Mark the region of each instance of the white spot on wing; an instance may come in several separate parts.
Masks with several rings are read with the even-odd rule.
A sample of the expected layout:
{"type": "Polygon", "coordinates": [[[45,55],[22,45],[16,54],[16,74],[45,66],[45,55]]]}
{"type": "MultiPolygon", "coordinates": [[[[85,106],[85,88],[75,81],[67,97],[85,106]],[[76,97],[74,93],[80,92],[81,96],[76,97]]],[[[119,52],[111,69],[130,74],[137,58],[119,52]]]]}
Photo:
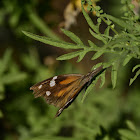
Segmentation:
{"type": "Polygon", "coordinates": [[[52,79],[50,82],[50,87],[56,86],[55,85],[55,81],[52,79]]]}
{"type": "Polygon", "coordinates": [[[42,85],[39,85],[38,88],[41,89],[42,87],[42,85]]]}
{"type": "Polygon", "coordinates": [[[57,78],[57,76],[54,76],[52,80],[50,82],[50,87],[56,86],[54,85],[56,84],[55,81],[57,78]]]}
{"type": "Polygon", "coordinates": [[[55,76],[54,75],[53,80],[57,79],[57,76],[55,76]]]}
{"type": "Polygon", "coordinates": [[[52,93],[50,91],[46,91],[46,95],[48,96],[52,93]]]}

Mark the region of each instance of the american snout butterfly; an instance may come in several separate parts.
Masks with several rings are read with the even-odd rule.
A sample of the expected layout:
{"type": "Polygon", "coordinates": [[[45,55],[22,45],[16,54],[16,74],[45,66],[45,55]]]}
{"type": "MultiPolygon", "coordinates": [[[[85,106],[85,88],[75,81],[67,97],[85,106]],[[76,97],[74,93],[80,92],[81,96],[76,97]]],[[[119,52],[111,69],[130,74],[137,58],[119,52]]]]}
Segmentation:
{"type": "Polygon", "coordinates": [[[101,71],[103,67],[101,66],[99,67],[85,75],[79,74],[70,74],[55,76],[45,80],[36,84],[31,87],[30,86],[30,90],[33,90],[33,95],[34,93],[35,98],[42,96],[43,96],[48,104],[51,104],[57,107],[59,107],[59,109],[56,114],[55,117],[57,117],[61,114],[63,110],[69,106],[75,99],[81,91],[84,88],[90,85],[94,77],[101,71]]]}

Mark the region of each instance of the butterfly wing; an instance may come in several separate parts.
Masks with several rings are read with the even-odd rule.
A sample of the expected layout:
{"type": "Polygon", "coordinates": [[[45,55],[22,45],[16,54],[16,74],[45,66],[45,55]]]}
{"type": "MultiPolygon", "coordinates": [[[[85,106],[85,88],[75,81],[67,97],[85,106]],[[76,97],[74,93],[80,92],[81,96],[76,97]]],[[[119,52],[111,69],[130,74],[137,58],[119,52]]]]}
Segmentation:
{"type": "Polygon", "coordinates": [[[70,91],[69,89],[65,94],[66,96],[64,98],[59,110],[57,112],[55,116],[56,117],[57,117],[61,114],[63,110],[69,106],[75,99],[79,94],[82,89],[83,89],[85,84],[86,84],[86,82],[82,82],[82,79],[84,78],[81,78],[79,79],[73,83],[70,87],[70,91]]]}
{"type": "MultiPolygon", "coordinates": [[[[77,93],[77,89],[79,88],[79,85],[83,76],[84,75],[78,74],[70,74],[66,75],[62,75],[53,77],[38,83],[32,86],[30,89],[34,91],[33,92],[36,98],[42,96],[43,96],[48,104],[51,104],[55,106],[60,108],[62,110],[61,113],[62,112],[66,105],[74,96],[73,94],[77,93]]],[[[60,115],[62,113],[58,114],[60,115]]]]}
{"type": "Polygon", "coordinates": [[[48,104],[51,104],[59,108],[58,112],[56,113],[56,117],[60,115],[64,109],[68,107],[74,100],[78,95],[83,88],[88,84],[91,84],[91,82],[94,76],[95,76],[99,73],[98,72],[102,70],[102,66],[100,66],[100,67],[96,69],[91,72],[90,72],[86,75],[85,76],[80,74],[72,74],[56,76],[53,77],[38,83],[31,87],[30,89],[34,91],[33,92],[36,98],[42,96],[43,96],[48,104]]]}

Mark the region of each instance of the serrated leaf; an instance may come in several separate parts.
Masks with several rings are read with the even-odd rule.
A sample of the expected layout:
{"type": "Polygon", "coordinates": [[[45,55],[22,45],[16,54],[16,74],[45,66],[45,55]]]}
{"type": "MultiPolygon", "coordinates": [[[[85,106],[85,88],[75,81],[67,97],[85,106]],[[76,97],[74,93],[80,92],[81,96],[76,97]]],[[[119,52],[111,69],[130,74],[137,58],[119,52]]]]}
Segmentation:
{"type": "Polygon", "coordinates": [[[83,98],[82,99],[82,104],[85,99],[87,95],[88,95],[95,85],[95,81],[94,83],[90,84],[85,93],[84,94],[83,98]]]}
{"type": "Polygon", "coordinates": [[[82,10],[82,12],[89,26],[97,33],[99,33],[99,29],[97,27],[93,22],[89,16],[86,12],[83,6],[83,4],[81,4],[82,10]]]}
{"type": "Polygon", "coordinates": [[[120,19],[107,14],[105,14],[105,17],[111,20],[116,23],[120,26],[126,28],[124,29],[128,29],[131,30],[132,28],[132,26],[131,26],[122,20],[120,19]]]}
{"type": "Polygon", "coordinates": [[[107,62],[109,63],[103,63],[103,68],[107,68],[111,66],[112,64],[112,62],[107,62]]]}
{"type": "Polygon", "coordinates": [[[103,63],[97,63],[97,64],[93,66],[91,70],[94,70],[101,66],[103,63]]]}
{"type": "Polygon", "coordinates": [[[116,86],[117,78],[117,63],[115,63],[112,65],[111,78],[113,88],[117,87],[116,86]]]}
{"type": "Polygon", "coordinates": [[[90,28],[89,31],[93,37],[98,38],[96,39],[100,40],[105,44],[107,44],[107,42],[103,36],[100,36],[102,35],[98,33],[98,34],[93,32],[90,28]]]}
{"type": "Polygon", "coordinates": [[[82,51],[79,55],[77,62],[80,62],[84,57],[87,53],[87,51],[82,51]]]}
{"type": "Polygon", "coordinates": [[[79,54],[80,56],[80,52],[81,54],[83,50],[79,50],[81,51],[77,51],[66,54],[62,55],[57,58],[57,60],[66,60],[71,59],[78,56],[79,54]]]}
{"type": "Polygon", "coordinates": [[[100,57],[104,52],[103,49],[101,52],[101,50],[97,52],[96,52],[91,59],[94,60],[100,57]]]}
{"type": "Polygon", "coordinates": [[[100,48],[97,47],[92,41],[88,40],[88,42],[90,46],[91,47],[95,49],[95,51],[99,50],[100,48]]]}
{"type": "Polygon", "coordinates": [[[118,60],[118,57],[114,57],[110,59],[109,62],[103,63],[103,68],[107,68],[111,66],[111,64],[112,66],[114,62],[118,60]]]}
{"type": "Polygon", "coordinates": [[[46,44],[53,45],[53,46],[67,49],[80,49],[84,47],[77,45],[71,43],[63,42],[65,41],[60,41],[47,37],[36,35],[29,32],[23,31],[22,31],[25,35],[33,39],[41,42],[46,44]]]}
{"type": "Polygon", "coordinates": [[[80,38],[74,34],[74,33],[64,29],[61,29],[62,32],[66,35],[72,40],[76,43],[82,46],[84,46],[84,45],[80,38]]]}
{"type": "Polygon", "coordinates": [[[107,41],[108,39],[111,40],[113,38],[110,36],[108,36],[104,34],[102,36],[106,38],[107,41]]]}
{"type": "Polygon", "coordinates": [[[125,60],[123,62],[123,66],[124,66],[131,60],[132,56],[128,55],[129,56],[126,56],[125,60]]]}
{"type": "Polygon", "coordinates": [[[90,84],[86,90],[82,99],[82,103],[86,97],[91,91],[96,84],[99,78],[99,77],[100,76],[96,77],[96,79],[90,84]]]}
{"type": "Polygon", "coordinates": [[[101,81],[100,88],[102,88],[103,84],[104,86],[105,80],[105,72],[107,71],[105,71],[99,76],[101,77],[101,81]]]}
{"type": "Polygon", "coordinates": [[[130,81],[129,85],[131,85],[140,74],[140,68],[136,73],[134,77],[130,79],[130,81]]]}
{"type": "Polygon", "coordinates": [[[138,68],[140,67],[140,64],[136,65],[134,68],[133,66],[132,72],[133,72],[138,68]]]}

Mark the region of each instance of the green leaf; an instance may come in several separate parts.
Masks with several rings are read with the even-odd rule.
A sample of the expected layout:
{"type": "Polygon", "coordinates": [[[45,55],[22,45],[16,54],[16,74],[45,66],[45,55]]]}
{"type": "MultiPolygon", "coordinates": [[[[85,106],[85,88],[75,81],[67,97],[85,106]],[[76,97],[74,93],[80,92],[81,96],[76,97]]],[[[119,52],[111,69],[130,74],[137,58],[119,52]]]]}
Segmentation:
{"type": "Polygon", "coordinates": [[[105,71],[99,76],[101,77],[101,81],[100,88],[102,88],[103,84],[104,86],[105,80],[105,72],[107,71],[105,71]]]}
{"type": "Polygon", "coordinates": [[[117,78],[117,63],[114,63],[112,66],[111,77],[113,88],[117,87],[116,86],[117,78]]]}
{"type": "Polygon", "coordinates": [[[81,54],[83,50],[79,50],[81,51],[77,51],[66,54],[62,55],[57,58],[57,60],[66,60],[71,59],[78,56],[79,54],[80,56],[80,52],[81,54]]]}
{"type": "Polygon", "coordinates": [[[91,70],[94,70],[101,66],[103,63],[97,63],[97,64],[93,66],[91,70]]]}
{"type": "Polygon", "coordinates": [[[92,41],[88,40],[88,42],[90,46],[91,47],[95,49],[95,51],[99,50],[100,48],[95,45],[92,41]]]}
{"type": "Polygon", "coordinates": [[[112,62],[106,62],[108,63],[103,63],[103,68],[107,68],[111,66],[112,64],[112,62]]]}
{"type": "Polygon", "coordinates": [[[104,62],[103,64],[103,68],[107,68],[113,65],[116,60],[117,62],[118,58],[119,57],[114,57],[110,59],[109,60],[108,62],[104,62]]]}
{"type": "Polygon", "coordinates": [[[106,38],[107,42],[109,38],[110,41],[113,37],[105,35],[106,34],[102,34],[103,37],[106,38]]]}
{"type": "MultiPolygon", "coordinates": [[[[100,88],[104,85],[105,81],[105,74],[106,70],[103,71],[105,72],[103,72],[98,76],[101,77],[101,81],[100,88]]],[[[99,63],[95,65],[92,67],[92,70],[94,70],[103,65],[103,63],[99,63]]]]}
{"type": "Polygon", "coordinates": [[[11,49],[7,49],[5,53],[4,54],[3,58],[0,62],[0,75],[2,75],[3,74],[6,69],[7,71],[7,69],[9,62],[11,59],[12,50],[11,49]]]}
{"type": "Polygon", "coordinates": [[[126,29],[127,29],[131,30],[132,28],[132,26],[131,26],[127,23],[124,21],[120,19],[107,14],[104,14],[104,18],[105,17],[111,20],[116,23],[120,26],[126,29]]]}
{"type": "Polygon", "coordinates": [[[99,78],[99,76],[97,77],[96,78],[88,87],[84,94],[83,98],[82,99],[82,103],[84,101],[86,97],[91,91],[96,84],[99,78]]]}
{"type": "Polygon", "coordinates": [[[87,53],[89,51],[82,51],[79,55],[79,57],[77,61],[78,62],[80,62],[84,57],[87,53]]]}
{"type": "Polygon", "coordinates": [[[86,12],[83,6],[83,4],[81,4],[82,10],[82,12],[89,26],[97,33],[99,33],[99,29],[97,27],[93,22],[89,16],[86,12]]]}
{"type": "Polygon", "coordinates": [[[84,46],[83,42],[81,41],[79,37],[74,34],[74,33],[67,30],[61,29],[62,32],[66,35],[72,40],[76,43],[82,46],[84,46]]]}
{"type": "Polygon", "coordinates": [[[140,64],[136,65],[134,68],[133,66],[132,72],[133,72],[138,68],[140,67],[140,64]]]}
{"type": "Polygon", "coordinates": [[[133,140],[139,140],[140,138],[139,136],[138,136],[133,132],[129,130],[121,129],[119,131],[120,134],[128,139],[133,140]]]}
{"type": "Polygon", "coordinates": [[[140,74],[140,68],[136,73],[134,77],[130,79],[130,81],[129,85],[131,85],[140,74]]]}
{"type": "Polygon", "coordinates": [[[96,52],[91,59],[94,60],[100,57],[104,52],[105,51],[101,50],[97,52],[96,52]]]}
{"type": "Polygon", "coordinates": [[[1,83],[5,84],[9,84],[23,80],[27,77],[26,73],[16,73],[12,74],[14,73],[10,73],[1,77],[1,83]]]}
{"type": "Polygon", "coordinates": [[[57,58],[57,60],[66,60],[71,59],[78,56],[80,57],[78,59],[77,62],[80,62],[86,54],[88,51],[89,50],[81,50],[79,51],[74,52],[66,54],[65,54],[57,58]]]}
{"type": "Polygon", "coordinates": [[[90,28],[89,31],[93,37],[97,38],[97,39],[102,41],[104,44],[107,44],[107,41],[103,38],[105,37],[100,36],[102,35],[98,33],[98,34],[93,32],[90,28]]]}
{"type": "Polygon", "coordinates": [[[78,45],[74,45],[76,44],[69,43],[62,41],[60,41],[50,38],[37,35],[24,31],[22,31],[25,35],[33,39],[41,42],[47,44],[62,48],[69,49],[79,49],[83,48],[81,45],[81,47],[78,45]]]}
{"type": "Polygon", "coordinates": [[[104,34],[107,36],[109,36],[110,26],[108,26],[105,30],[104,34]]]}
{"type": "Polygon", "coordinates": [[[128,54],[123,62],[123,66],[124,66],[131,60],[132,56],[129,55],[128,54]]]}
{"type": "Polygon", "coordinates": [[[134,124],[129,120],[127,120],[126,123],[129,128],[130,129],[135,132],[136,132],[136,128],[134,124]]]}

